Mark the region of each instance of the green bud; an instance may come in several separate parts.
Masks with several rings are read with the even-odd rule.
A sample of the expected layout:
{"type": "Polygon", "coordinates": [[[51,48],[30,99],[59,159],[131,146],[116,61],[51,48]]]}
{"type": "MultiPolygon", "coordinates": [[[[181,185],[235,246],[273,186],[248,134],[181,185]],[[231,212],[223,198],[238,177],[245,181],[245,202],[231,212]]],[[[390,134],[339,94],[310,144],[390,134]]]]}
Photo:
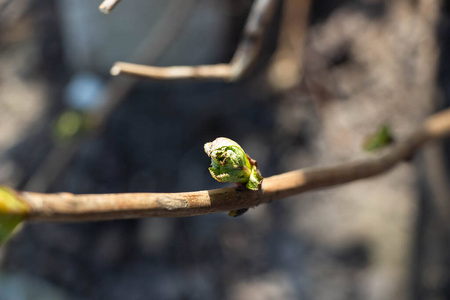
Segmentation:
{"type": "Polygon", "coordinates": [[[205,143],[204,148],[206,153],[211,159],[211,166],[209,170],[213,178],[220,182],[233,182],[245,184],[248,189],[253,190],[258,190],[263,179],[258,170],[256,161],[251,159],[237,143],[227,138],[218,138],[210,143],[205,143]]]}

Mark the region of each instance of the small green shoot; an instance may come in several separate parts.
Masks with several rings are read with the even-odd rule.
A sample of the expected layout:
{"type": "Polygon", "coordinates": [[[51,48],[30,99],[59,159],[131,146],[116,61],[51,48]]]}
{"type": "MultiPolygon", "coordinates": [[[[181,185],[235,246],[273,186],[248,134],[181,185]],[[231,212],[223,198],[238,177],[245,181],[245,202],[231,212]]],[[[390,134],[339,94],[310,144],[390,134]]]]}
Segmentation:
{"type": "Polygon", "coordinates": [[[206,143],[204,146],[205,151],[210,158],[211,156],[211,166],[209,169],[211,176],[219,182],[232,182],[244,184],[247,189],[257,191],[260,187],[263,179],[257,167],[257,162],[249,157],[240,146],[239,144],[227,138],[218,138],[210,143],[206,143]]]}

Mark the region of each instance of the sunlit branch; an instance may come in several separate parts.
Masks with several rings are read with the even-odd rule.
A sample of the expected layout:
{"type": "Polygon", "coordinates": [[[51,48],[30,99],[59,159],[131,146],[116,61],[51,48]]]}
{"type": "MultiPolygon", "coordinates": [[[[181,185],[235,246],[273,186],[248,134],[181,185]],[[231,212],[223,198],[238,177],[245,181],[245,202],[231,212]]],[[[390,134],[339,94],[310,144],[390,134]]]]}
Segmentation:
{"type": "Polygon", "coordinates": [[[78,221],[151,217],[171,217],[192,216],[252,207],[304,192],[337,185],[375,176],[390,169],[399,163],[411,158],[412,154],[426,142],[432,140],[442,138],[450,133],[450,108],[427,118],[422,125],[415,129],[409,136],[377,154],[373,154],[365,159],[324,167],[312,167],[293,171],[270,177],[264,179],[260,190],[256,191],[245,190],[241,188],[229,188],[191,192],[175,193],[139,193],[74,195],[69,193],[47,194],[28,192],[17,192],[17,199],[26,204],[29,209],[24,219],[40,221],[78,221]]]}

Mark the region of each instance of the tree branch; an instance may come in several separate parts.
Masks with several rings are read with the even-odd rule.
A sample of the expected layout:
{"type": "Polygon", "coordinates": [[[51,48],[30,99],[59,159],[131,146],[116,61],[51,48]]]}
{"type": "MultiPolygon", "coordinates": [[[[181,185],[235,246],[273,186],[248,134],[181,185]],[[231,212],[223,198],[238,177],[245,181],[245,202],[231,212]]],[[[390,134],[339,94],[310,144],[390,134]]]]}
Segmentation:
{"type": "Polygon", "coordinates": [[[123,74],[162,80],[199,79],[234,81],[240,79],[252,66],[256,60],[260,51],[265,31],[273,15],[279,0],[255,0],[244,29],[243,35],[235,53],[230,63],[226,64],[191,66],[182,66],[162,67],[150,66],[121,62],[115,63],[110,72],[114,77],[123,74]]]}
{"type": "Polygon", "coordinates": [[[99,7],[99,9],[102,13],[107,15],[108,14],[116,7],[121,0],[104,0],[99,7]]]}
{"type": "Polygon", "coordinates": [[[253,191],[230,188],[179,193],[137,193],[86,195],[74,195],[69,193],[49,194],[44,194],[29,192],[16,192],[17,199],[30,206],[24,219],[32,221],[81,221],[149,217],[172,217],[191,216],[247,208],[270,202],[304,192],[337,185],[377,175],[394,167],[397,163],[410,158],[414,151],[428,141],[444,137],[450,133],[450,108],[430,117],[406,139],[383,151],[366,159],[351,162],[347,162],[327,167],[314,167],[293,171],[270,177],[264,179],[261,190],[253,191]]]}

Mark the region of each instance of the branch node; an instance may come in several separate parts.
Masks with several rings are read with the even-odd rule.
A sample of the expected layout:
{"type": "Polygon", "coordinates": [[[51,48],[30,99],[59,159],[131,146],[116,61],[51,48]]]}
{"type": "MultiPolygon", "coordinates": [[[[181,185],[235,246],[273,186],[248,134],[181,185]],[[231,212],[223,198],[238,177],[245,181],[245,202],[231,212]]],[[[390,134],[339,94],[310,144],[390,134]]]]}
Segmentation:
{"type": "Polygon", "coordinates": [[[116,63],[117,64],[114,64],[112,68],[110,70],[110,74],[113,76],[117,76],[121,74],[121,70],[120,66],[116,63]]]}

